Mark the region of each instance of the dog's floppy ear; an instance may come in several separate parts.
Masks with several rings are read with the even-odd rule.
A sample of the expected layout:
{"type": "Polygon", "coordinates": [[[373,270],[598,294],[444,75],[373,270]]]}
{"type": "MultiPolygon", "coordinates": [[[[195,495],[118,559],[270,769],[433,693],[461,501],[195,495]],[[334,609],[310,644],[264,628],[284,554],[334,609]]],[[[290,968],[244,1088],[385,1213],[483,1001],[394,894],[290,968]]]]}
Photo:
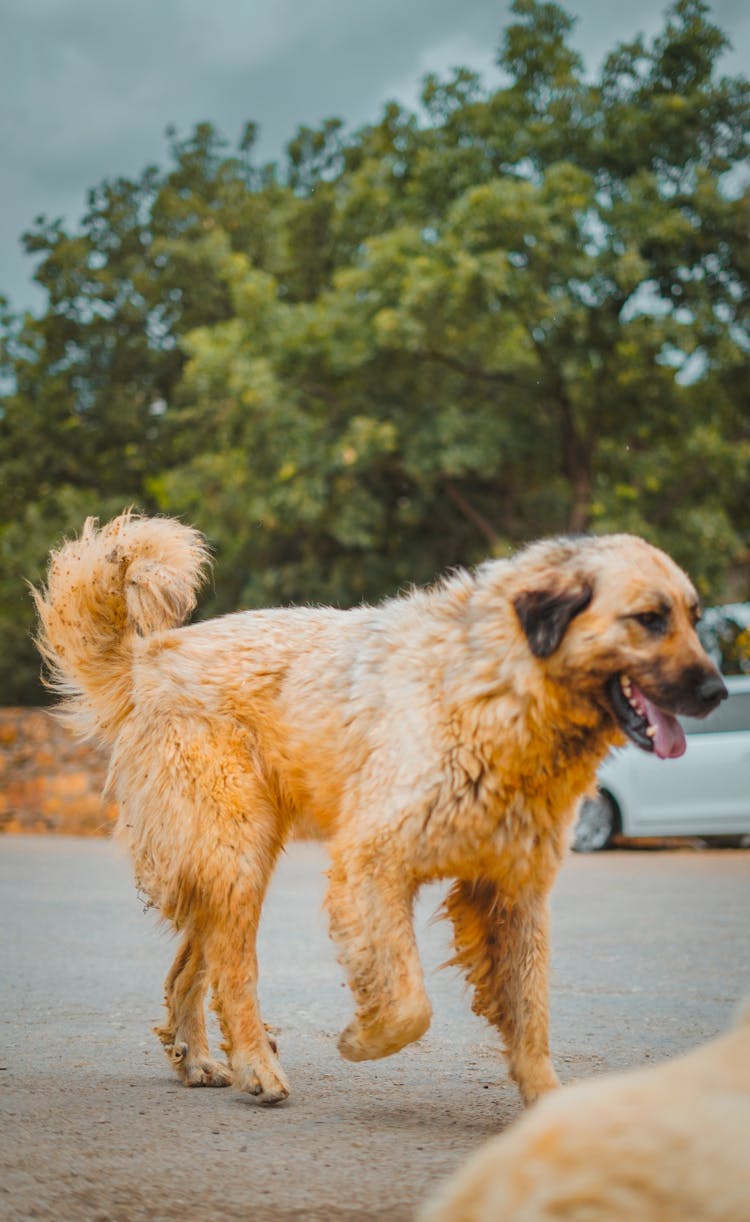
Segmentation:
{"type": "Polygon", "coordinates": [[[593,595],[592,587],[583,581],[572,587],[555,587],[553,583],[537,588],[523,591],[514,598],[513,604],[533,654],[540,659],[548,658],[558,648],[571,621],[588,606],[593,595]]]}

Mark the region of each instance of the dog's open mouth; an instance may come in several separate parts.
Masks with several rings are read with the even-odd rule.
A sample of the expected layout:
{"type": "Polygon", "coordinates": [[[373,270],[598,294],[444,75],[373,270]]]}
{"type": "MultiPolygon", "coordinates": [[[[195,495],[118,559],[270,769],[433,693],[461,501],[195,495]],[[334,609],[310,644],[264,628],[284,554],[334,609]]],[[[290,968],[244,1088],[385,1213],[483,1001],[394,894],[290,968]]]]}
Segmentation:
{"type": "Polygon", "coordinates": [[[626,674],[612,676],[607,685],[608,695],[618,723],[627,736],[643,750],[653,752],[662,759],[677,758],[686,751],[686,741],[683,729],[676,717],[655,705],[626,674]]]}

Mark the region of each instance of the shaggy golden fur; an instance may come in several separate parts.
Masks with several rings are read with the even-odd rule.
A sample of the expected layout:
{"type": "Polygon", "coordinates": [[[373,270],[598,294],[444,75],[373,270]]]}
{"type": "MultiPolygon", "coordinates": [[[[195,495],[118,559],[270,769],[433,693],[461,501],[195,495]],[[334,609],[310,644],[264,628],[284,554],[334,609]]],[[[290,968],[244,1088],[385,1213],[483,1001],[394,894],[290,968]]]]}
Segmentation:
{"type": "Polygon", "coordinates": [[[243,612],[182,628],[206,563],[201,535],[176,521],[123,515],[102,528],[89,519],[81,536],[52,554],[47,587],[35,595],[41,624],[39,644],[74,727],[111,745],[110,786],[119,804],[118,834],[129,845],[139,885],[184,938],[166,982],[166,1020],[158,1035],[187,1085],[224,1085],[231,1070],[209,1056],[203,1012],[204,995],[211,986],[235,1085],[272,1103],[288,1095],[287,1081],[257,1010],[256,933],[264,895],[276,858],[298,815],[313,819],[330,839],[329,927],[355,999],[356,1015],[339,1039],[341,1055],[356,1061],[390,1055],[424,1034],[432,1017],[412,927],[412,902],[421,884],[442,877],[456,880],[445,904],[455,932],[455,959],[474,988],[473,1008],[498,1028],[505,1042],[510,1071],[527,1103],[558,1084],[549,1056],[547,1029],[547,899],[581,795],[592,788],[598,763],[623,734],[606,685],[625,672],[664,708],[700,714],[716,703],[723,689],[694,632],[697,598],[688,578],[668,557],[632,536],[549,541],[378,606],[352,609],[304,608],[243,612]]]}
{"type": "Polygon", "coordinates": [[[563,1219],[573,1222],[735,1222],[750,1217],[750,1005],[736,1027],[722,1037],[672,1062],[569,1087],[542,1101],[499,1137],[486,1144],[442,1189],[420,1215],[420,1222],[552,1222],[563,1219]]]}

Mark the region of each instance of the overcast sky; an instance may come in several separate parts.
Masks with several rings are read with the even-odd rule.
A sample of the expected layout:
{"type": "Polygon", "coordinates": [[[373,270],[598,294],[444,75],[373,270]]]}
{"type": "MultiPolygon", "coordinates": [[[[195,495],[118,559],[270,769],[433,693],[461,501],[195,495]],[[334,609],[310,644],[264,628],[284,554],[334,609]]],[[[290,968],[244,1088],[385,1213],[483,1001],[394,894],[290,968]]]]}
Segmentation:
{"type": "MultiPolygon", "coordinates": [[[[420,79],[429,71],[443,73],[462,63],[491,75],[500,30],[508,21],[509,0],[127,0],[0,0],[0,292],[9,296],[14,307],[40,306],[42,297],[30,284],[32,262],[21,250],[20,235],[39,213],[76,223],[84,210],[87,190],[105,177],[136,174],[148,163],[165,161],[164,129],[172,123],[185,135],[197,121],[210,120],[234,141],[248,118],[261,124],[261,157],[275,158],[301,121],[310,125],[335,114],[353,126],[376,118],[384,101],[394,97],[409,104],[415,100],[420,79]]],[[[563,6],[578,17],[574,40],[591,71],[614,44],[642,32],[650,36],[662,23],[655,0],[570,0],[563,6]]],[[[712,13],[735,47],[724,63],[728,73],[747,72],[750,61],[750,0],[714,0],[712,13]]]]}

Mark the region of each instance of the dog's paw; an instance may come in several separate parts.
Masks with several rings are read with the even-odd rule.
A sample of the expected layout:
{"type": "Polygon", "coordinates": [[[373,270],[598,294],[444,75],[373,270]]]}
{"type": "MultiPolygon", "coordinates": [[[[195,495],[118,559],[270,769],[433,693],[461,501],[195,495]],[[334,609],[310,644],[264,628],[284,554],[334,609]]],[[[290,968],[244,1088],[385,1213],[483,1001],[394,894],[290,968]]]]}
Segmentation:
{"type": "Polygon", "coordinates": [[[381,1027],[364,1027],[356,1019],[346,1027],[339,1037],[337,1046],[341,1056],[350,1061],[357,1061],[378,1059],[394,1054],[409,1044],[419,1039],[427,1030],[430,1024],[432,1011],[429,1002],[400,1012],[394,1019],[392,1015],[388,1024],[381,1027]]]}
{"type": "Polygon", "coordinates": [[[272,1105],[280,1102],[287,1098],[290,1092],[290,1087],[281,1066],[274,1057],[275,1065],[258,1061],[249,1064],[233,1065],[233,1083],[236,1088],[255,1097],[260,1104],[272,1105]]]}
{"type": "Polygon", "coordinates": [[[377,1050],[381,1045],[374,1044],[372,1040],[368,1039],[360,1025],[356,1021],[349,1024],[340,1035],[337,1042],[337,1047],[341,1056],[350,1061],[359,1061],[371,1059],[376,1059],[386,1054],[377,1050]]]}
{"type": "Polygon", "coordinates": [[[189,1087],[226,1087],[232,1085],[232,1074],[228,1065],[210,1058],[205,1058],[195,1061],[188,1061],[185,1066],[184,1082],[189,1087]]]}
{"type": "Polygon", "coordinates": [[[524,1104],[527,1108],[544,1096],[560,1088],[560,1082],[551,1064],[544,1064],[530,1071],[520,1074],[515,1073],[511,1075],[517,1083],[524,1104]]]}
{"type": "Polygon", "coordinates": [[[192,1057],[188,1045],[178,1040],[175,1044],[164,1044],[164,1050],[172,1067],[186,1086],[232,1086],[232,1071],[223,1061],[214,1061],[214,1057],[192,1057]]]}
{"type": "Polygon", "coordinates": [[[184,1084],[189,1087],[226,1087],[232,1083],[232,1075],[228,1066],[209,1057],[191,1057],[188,1044],[183,1041],[164,1045],[165,1053],[184,1084]]]}

